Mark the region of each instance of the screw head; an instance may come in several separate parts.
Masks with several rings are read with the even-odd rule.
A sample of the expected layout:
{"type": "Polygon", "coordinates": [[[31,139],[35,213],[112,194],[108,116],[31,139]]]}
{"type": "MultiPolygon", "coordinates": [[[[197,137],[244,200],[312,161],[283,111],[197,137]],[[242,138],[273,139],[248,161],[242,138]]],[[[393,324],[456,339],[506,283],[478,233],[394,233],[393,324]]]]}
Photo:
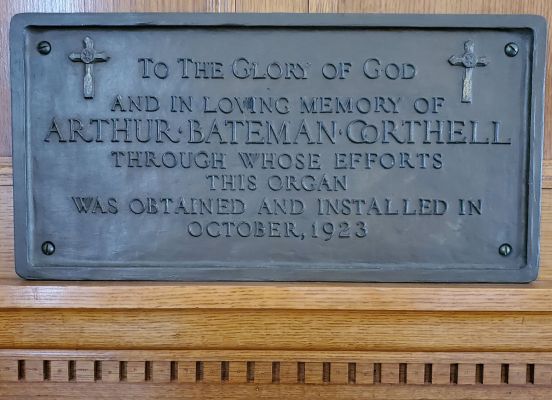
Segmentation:
{"type": "Polygon", "coordinates": [[[506,243],[505,243],[501,245],[498,250],[499,254],[505,257],[512,253],[512,247],[510,244],[506,243]]]}
{"type": "Polygon", "coordinates": [[[49,241],[47,241],[42,244],[41,249],[43,253],[44,254],[48,256],[52,255],[55,251],[55,247],[53,243],[49,241]]]}
{"type": "Polygon", "coordinates": [[[519,51],[519,47],[516,43],[512,42],[511,42],[507,44],[506,45],[504,49],[506,55],[510,57],[513,57],[517,55],[519,51]]]}
{"type": "Polygon", "coordinates": [[[47,41],[40,41],[37,46],[37,50],[40,54],[45,55],[49,54],[51,50],[51,44],[47,41]]]}

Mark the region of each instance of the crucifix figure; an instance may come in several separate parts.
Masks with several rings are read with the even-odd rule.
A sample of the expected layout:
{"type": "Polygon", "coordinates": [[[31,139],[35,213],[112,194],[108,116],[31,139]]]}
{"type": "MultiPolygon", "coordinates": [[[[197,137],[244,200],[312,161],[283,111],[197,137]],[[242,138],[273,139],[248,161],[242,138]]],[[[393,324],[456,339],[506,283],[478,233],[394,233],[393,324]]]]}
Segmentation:
{"type": "Polygon", "coordinates": [[[474,67],[485,66],[490,62],[486,57],[479,57],[475,55],[474,50],[475,45],[473,41],[469,40],[464,43],[465,53],[461,56],[451,56],[448,61],[452,66],[464,66],[464,72],[462,88],[462,103],[472,103],[472,75],[474,67]]]}
{"type": "Polygon", "coordinates": [[[94,87],[93,64],[99,62],[105,62],[109,60],[109,58],[104,52],[97,52],[94,48],[94,41],[89,37],[85,37],[83,41],[84,43],[84,49],[79,53],[71,53],[69,56],[70,60],[74,62],[82,62],[85,66],[85,73],[83,81],[83,95],[85,99],[92,99],[94,96],[94,87]]]}

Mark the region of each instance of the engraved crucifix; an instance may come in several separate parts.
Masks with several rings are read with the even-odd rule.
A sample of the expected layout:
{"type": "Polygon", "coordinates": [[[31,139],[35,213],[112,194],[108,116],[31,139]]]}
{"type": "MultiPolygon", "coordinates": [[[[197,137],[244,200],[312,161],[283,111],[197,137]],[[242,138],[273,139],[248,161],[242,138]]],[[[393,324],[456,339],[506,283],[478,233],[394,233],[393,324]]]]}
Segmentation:
{"type": "Polygon", "coordinates": [[[85,66],[85,74],[83,80],[83,95],[85,99],[92,99],[94,96],[94,85],[93,64],[99,62],[105,62],[109,60],[109,56],[102,52],[99,52],[94,49],[94,41],[89,37],[85,37],[83,41],[84,43],[84,49],[79,53],[70,53],[69,58],[74,62],[82,62],[85,66]]]}
{"type": "Polygon", "coordinates": [[[474,67],[485,66],[490,62],[486,57],[477,57],[474,52],[475,45],[473,41],[469,40],[464,43],[465,53],[461,56],[451,56],[448,61],[453,66],[464,66],[464,74],[462,88],[462,103],[472,103],[472,75],[474,67]]]}

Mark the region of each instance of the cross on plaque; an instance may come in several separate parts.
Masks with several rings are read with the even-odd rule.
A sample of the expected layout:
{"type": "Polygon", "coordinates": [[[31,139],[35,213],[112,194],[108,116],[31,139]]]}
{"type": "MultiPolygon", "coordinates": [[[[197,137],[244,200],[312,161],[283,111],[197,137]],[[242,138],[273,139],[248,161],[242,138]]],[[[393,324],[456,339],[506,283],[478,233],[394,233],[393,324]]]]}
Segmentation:
{"type": "Polygon", "coordinates": [[[70,60],[74,62],[82,62],[85,66],[85,74],[83,80],[83,95],[85,99],[92,99],[94,96],[94,85],[93,64],[95,63],[108,61],[109,57],[103,52],[99,52],[94,49],[94,41],[89,37],[85,37],[83,41],[84,47],[80,53],[71,53],[69,56],[70,60]]]}
{"type": "Polygon", "coordinates": [[[452,66],[464,66],[464,72],[462,88],[462,103],[472,103],[472,75],[474,67],[485,66],[490,62],[486,57],[477,57],[474,52],[475,45],[473,41],[469,40],[464,43],[465,53],[461,56],[451,56],[448,61],[452,66]]]}

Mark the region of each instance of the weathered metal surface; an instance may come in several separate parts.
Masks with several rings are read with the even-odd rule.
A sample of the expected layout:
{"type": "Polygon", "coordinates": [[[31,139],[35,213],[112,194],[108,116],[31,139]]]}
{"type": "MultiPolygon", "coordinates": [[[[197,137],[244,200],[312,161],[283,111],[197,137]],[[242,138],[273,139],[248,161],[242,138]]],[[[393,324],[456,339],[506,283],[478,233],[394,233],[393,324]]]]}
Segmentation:
{"type": "Polygon", "coordinates": [[[535,16],[280,15],[94,14],[52,15],[26,14],[13,18],[10,37],[12,62],[16,269],[22,277],[33,279],[87,279],[359,281],[525,282],[537,275],[546,23],[535,16]]]}

